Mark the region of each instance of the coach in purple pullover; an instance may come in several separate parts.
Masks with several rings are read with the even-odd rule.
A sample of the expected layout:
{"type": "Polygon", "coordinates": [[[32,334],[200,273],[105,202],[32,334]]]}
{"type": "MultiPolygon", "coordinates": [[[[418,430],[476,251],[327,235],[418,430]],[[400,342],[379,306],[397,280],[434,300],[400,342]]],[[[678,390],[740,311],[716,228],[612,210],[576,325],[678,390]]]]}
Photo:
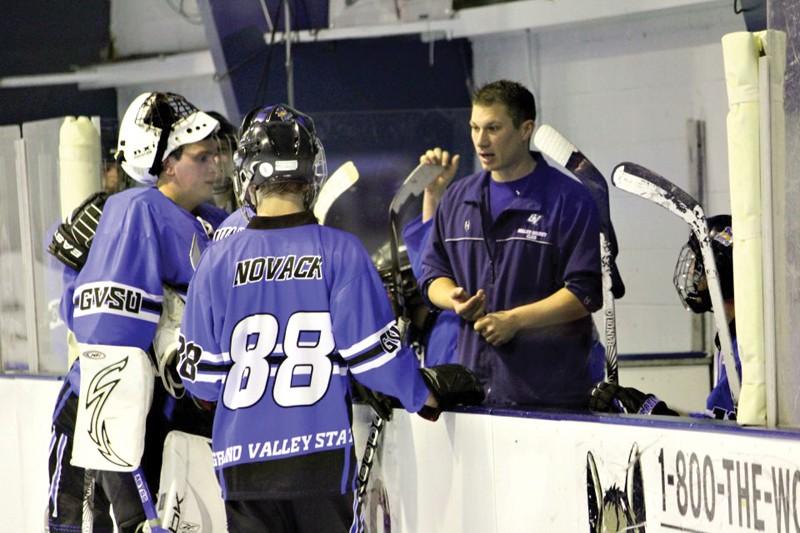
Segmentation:
{"type": "MultiPolygon", "coordinates": [[[[436,211],[431,237],[423,255],[422,291],[430,303],[442,309],[453,309],[461,318],[456,361],[476,371],[487,391],[486,403],[495,406],[535,405],[585,408],[591,387],[589,357],[592,341],[591,314],[602,306],[598,214],[589,192],[578,182],[549,166],[538,152],[529,152],[530,139],[534,129],[535,103],[533,95],[518,83],[502,80],[486,84],[474,94],[470,124],[472,140],[483,170],[452,183],[436,211]]],[[[437,148],[426,152],[427,163],[446,165],[446,172],[456,173],[456,165],[437,148]]]]}

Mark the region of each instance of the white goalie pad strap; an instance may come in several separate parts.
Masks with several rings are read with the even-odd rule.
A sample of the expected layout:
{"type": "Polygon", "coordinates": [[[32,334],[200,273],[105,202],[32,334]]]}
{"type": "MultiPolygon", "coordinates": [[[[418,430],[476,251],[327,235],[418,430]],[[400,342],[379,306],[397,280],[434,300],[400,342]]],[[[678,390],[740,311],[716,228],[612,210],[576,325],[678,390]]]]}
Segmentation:
{"type": "Polygon", "coordinates": [[[94,345],[79,343],[81,372],[79,403],[73,445],[71,464],[80,467],[101,470],[131,472],[139,466],[144,447],[145,423],[152,400],[155,374],[148,355],[140,348],[104,345],[94,345]]]}
{"type": "Polygon", "coordinates": [[[165,441],[157,507],[162,526],[170,531],[196,531],[227,532],[225,509],[219,484],[214,472],[210,440],[204,437],[172,430],[168,435],[165,441]]]}
{"type": "Polygon", "coordinates": [[[157,327],[153,343],[155,354],[159,361],[168,356],[173,352],[177,350],[179,344],[180,326],[184,312],[185,304],[184,300],[177,292],[170,288],[165,286],[163,290],[162,312],[157,327]]]}

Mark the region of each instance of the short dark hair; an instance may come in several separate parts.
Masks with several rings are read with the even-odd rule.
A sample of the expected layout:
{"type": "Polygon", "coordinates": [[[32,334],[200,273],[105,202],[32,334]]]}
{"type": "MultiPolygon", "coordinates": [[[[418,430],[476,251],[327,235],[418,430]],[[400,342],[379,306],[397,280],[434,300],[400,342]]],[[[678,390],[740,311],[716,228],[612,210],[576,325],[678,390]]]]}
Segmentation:
{"type": "Polygon", "coordinates": [[[300,194],[304,194],[310,189],[310,184],[304,182],[286,181],[280,181],[276,182],[269,182],[261,184],[256,190],[258,194],[267,195],[300,194]]]}
{"type": "Polygon", "coordinates": [[[473,95],[472,105],[490,106],[500,102],[505,105],[515,127],[519,127],[525,120],[536,120],[536,108],[534,94],[519,83],[507,80],[498,80],[486,84],[477,89],[473,95]]]}

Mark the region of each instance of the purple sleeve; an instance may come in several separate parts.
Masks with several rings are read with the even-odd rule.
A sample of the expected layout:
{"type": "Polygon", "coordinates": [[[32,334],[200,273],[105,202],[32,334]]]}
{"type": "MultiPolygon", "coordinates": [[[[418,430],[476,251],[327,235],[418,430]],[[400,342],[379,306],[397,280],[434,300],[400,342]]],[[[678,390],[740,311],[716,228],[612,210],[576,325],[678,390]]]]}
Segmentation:
{"type": "Polygon", "coordinates": [[[413,219],[404,227],[402,232],[403,240],[406,245],[408,255],[412,270],[417,279],[422,275],[422,253],[429,240],[433,222],[432,218],[423,224],[421,214],[413,219]]]}
{"type": "Polygon", "coordinates": [[[560,249],[564,275],[565,287],[576,296],[589,312],[598,311],[602,306],[602,283],[600,267],[599,218],[597,210],[588,194],[565,203],[566,207],[559,221],[560,249]]]}
{"type": "Polygon", "coordinates": [[[421,263],[421,274],[418,280],[418,284],[423,298],[429,306],[435,307],[428,298],[428,289],[431,282],[440,277],[444,277],[456,280],[444,245],[445,239],[444,234],[449,204],[448,199],[450,195],[446,193],[435,214],[427,243],[422,254],[421,263]]]}
{"type": "Polygon", "coordinates": [[[402,340],[396,326],[384,287],[365,251],[361,251],[354,259],[353,266],[360,272],[341,285],[337,284],[333,287],[330,310],[335,341],[339,352],[345,361],[353,377],[371,389],[396,397],[410,413],[419,411],[427,398],[428,390],[418,370],[419,363],[411,348],[402,345],[402,340]]]}
{"type": "Polygon", "coordinates": [[[158,232],[153,214],[145,203],[139,202],[129,206],[117,196],[112,196],[107,202],[85,265],[78,274],[75,283],[71,325],[78,341],[83,343],[134,346],[147,350],[152,342],[160,316],[163,296],[162,281],[163,264],[158,232]]]}
{"type": "Polygon", "coordinates": [[[230,360],[228,354],[223,354],[215,332],[213,314],[215,310],[224,309],[224,306],[216,306],[212,301],[213,294],[210,276],[210,262],[202,259],[190,285],[181,326],[181,350],[178,368],[184,384],[189,393],[204,400],[217,401],[225,378],[230,367],[230,360]]]}

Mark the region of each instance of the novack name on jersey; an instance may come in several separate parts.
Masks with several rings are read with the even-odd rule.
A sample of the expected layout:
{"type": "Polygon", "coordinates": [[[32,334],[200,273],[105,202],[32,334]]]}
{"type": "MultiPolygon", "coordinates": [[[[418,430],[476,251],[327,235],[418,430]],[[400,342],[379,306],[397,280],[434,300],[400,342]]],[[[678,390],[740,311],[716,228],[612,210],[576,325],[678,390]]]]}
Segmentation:
{"type": "Polygon", "coordinates": [[[322,279],[322,258],[318,255],[306,255],[300,256],[288,255],[286,256],[270,256],[245,259],[236,263],[233,287],[264,281],[276,281],[322,279]]]}

